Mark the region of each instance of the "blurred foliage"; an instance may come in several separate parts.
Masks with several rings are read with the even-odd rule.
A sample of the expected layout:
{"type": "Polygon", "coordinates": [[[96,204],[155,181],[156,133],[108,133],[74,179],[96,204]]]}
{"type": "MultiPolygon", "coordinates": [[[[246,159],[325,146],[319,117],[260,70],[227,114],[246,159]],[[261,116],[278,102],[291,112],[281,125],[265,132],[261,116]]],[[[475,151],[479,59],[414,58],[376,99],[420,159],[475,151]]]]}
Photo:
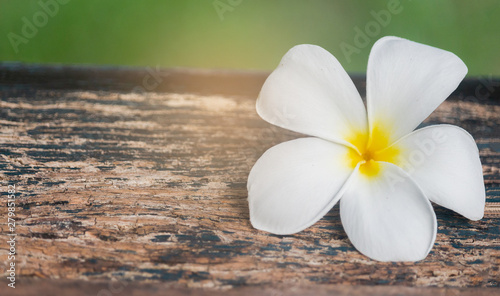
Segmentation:
{"type": "Polygon", "coordinates": [[[144,66],[215,68],[261,69],[268,70],[273,69],[288,49],[297,44],[307,43],[320,45],[334,54],[349,72],[365,72],[368,55],[372,44],[380,37],[387,35],[399,36],[452,51],[464,60],[469,68],[469,75],[500,75],[500,61],[498,54],[500,47],[500,1],[494,0],[471,1],[465,0],[400,0],[344,1],[312,0],[308,1],[290,0],[171,0],[106,0],[0,0],[0,61],[18,61],[34,63],[93,64],[144,66]],[[36,27],[36,33],[26,39],[22,31],[27,22],[36,27]],[[355,46],[355,39],[358,34],[367,34],[365,40],[357,36],[362,46],[355,46]],[[352,46],[355,50],[346,55],[346,47],[352,46]],[[48,15],[43,5],[48,6],[53,16],[48,15]],[[388,7],[396,7],[398,12],[394,14],[388,7]],[[57,10],[49,7],[56,2],[57,10]]]}

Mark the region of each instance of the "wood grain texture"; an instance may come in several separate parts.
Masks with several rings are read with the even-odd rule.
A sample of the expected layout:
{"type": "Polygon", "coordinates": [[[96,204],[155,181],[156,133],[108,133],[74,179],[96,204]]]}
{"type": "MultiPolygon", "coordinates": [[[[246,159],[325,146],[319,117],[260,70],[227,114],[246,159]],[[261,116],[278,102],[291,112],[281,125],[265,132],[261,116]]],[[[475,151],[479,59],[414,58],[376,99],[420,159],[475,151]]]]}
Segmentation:
{"type": "MultiPolygon", "coordinates": [[[[17,258],[19,285],[42,279],[74,283],[109,281],[161,283],[162,287],[230,289],[273,287],[351,286],[366,285],[416,287],[462,288],[498,288],[500,279],[500,88],[497,80],[469,79],[422,124],[449,123],[463,127],[473,135],[480,150],[487,194],[485,218],[479,221],[470,221],[446,209],[435,206],[439,228],[434,248],[425,260],[415,263],[383,263],[372,261],[355,250],[347,238],[340,221],[338,206],[317,223],[296,235],[279,236],[255,230],[249,223],[246,182],[249,170],[265,150],[278,143],[302,136],[267,124],[255,113],[255,98],[267,73],[165,70],[156,73],[159,82],[154,89],[146,89],[144,81],[151,73],[144,69],[127,69],[64,67],[46,67],[5,64],[0,66],[0,178],[4,206],[7,184],[15,184],[17,189],[17,258]]],[[[6,271],[7,242],[6,206],[1,208],[2,230],[0,237],[0,271],[6,271]]],[[[353,77],[357,86],[364,94],[364,77],[353,77]]]]}

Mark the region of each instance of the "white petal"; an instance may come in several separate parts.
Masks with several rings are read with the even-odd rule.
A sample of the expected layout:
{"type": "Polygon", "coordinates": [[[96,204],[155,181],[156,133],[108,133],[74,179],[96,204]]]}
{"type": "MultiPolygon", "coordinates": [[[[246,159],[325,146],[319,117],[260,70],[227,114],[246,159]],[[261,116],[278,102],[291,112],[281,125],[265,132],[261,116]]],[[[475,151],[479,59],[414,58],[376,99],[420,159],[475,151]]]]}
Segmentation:
{"type": "Polygon", "coordinates": [[[340,202],[340,213],[343,226],[352,244],[363,254],[373,259],[381,261],[417,261],[425,258],[432,247],[436,236],[437,226],[436,218],[431,204],[419,188],[403,170],[392,164],[380,162],[381,168],[380,175],[372,177],[367,177],[358,172],[354,174],[340,202]]]}
{"type": "Polygon", "coordinates": [[[346,139],[352,136],[354,132],[366,132],[367,126],[366,111],[361,98],[351,79],[334,56],[319,46],[311,45],[298,45],[289,50],[282,59],[279,66],[273,71],[264,84],[257,101],[257,112],[265,120],[277,126],[301,133],[322,138],[328,140],[349,145],[346,139]]]}
{"type": "Polygon", "coordinates": [[[369,57],[367,73],[367,105],[370,130],[379,125],[384,129],[390,129],[391,135],[391,143],[413,130],[439,106],[457,87],[467,72],[467,68],[460,58],[450,52],[396,37],[383,37],[374,44],[369,57]]]}
{"type": "Polygon", "coordinates": [[[247,186],[251,223],[255,228],[277,234],[290,234],[298,232],[310,226],[320,219],[336,204],[342,193],[344,184],[353,171],[346,163],[347,147],[316,138],[302,138],[279,144],[266,151],[256,163],[250,173],[247,186]]]}
{"type": "Polygon", "coordinates": [[[395,144],[400,149],[399,166],[409,173],[430,200],[440,205],[453,210],[472,220],[478,220],[483,217],[485,204],[485,190],[481,163],[477,146],[471,135],[459,127],[451,125],[439,125],[424,128],[416,131],[403,138],[395,144]]]}

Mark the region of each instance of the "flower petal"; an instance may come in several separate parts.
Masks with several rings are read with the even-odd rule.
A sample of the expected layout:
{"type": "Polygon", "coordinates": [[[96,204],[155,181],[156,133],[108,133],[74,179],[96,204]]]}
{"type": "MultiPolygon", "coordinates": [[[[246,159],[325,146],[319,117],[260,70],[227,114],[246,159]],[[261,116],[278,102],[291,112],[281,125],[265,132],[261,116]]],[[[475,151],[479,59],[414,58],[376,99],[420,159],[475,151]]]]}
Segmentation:
{"type": "Polygon", "coordinates": [[[350,145],[348,139],[356,132],[366,133],[367,129],[366,111],[361,98],[351,79],[334,56],[319,46],[311,45],[298,45],[289,50],[282,59],[279,66],[273,71],[264,84],[257,101],[257,112],[262,118],[270,123],[286,129],[340,143],[350,145]]]}
{"type": "Polygon", "coordinates": [[[460,58],[450,52],[426,45],[395,37],[384,37],[377,41],[372,48],[369,58],[367,72],[367,107],[370,130],[377,128],[387,129],[391,131],[390,144],[413,130],[439,106],[457,87],[467,72],[467,68],[460,58]]]}
{"type": "Polygon", "coordinates": [[[353,170],[345,159],[349,148],[317,138],[302,138],[279,144],[266,151],[256,163],[249,174],[247,188],[251,223],[255,228],[277,234],[292,234],[300,231],[310,226],[323,217],[337,202],[343,191],[343,187],[353,170]]]}
{"type": "Polygon", "coordinates": [[[472,220],[478,220],[483,217],[485,204],[485,190],[481,163],[477,146],[471,135],[459,127],[451,125],[438,125],[420,129],[406,136],[395,144],[400,150],[398,165],[405,170],[422,189],[426,196],[432,201],[440,205],[453,210],[472,220]]]}
{"type": "Polygon", "coordinates": [[[354,174],[340,202],[340,213],[343,226],[352,244],[363,254],[373,259],[381,261],[417,261],[425,258],[432,247],[436,236],[437,226],[436,218],[431,204],[419,188],[403,170],[390,163],[380,162],[381,170],[380,174],[374,177],[368,177],[358,172],[354,174]]]}

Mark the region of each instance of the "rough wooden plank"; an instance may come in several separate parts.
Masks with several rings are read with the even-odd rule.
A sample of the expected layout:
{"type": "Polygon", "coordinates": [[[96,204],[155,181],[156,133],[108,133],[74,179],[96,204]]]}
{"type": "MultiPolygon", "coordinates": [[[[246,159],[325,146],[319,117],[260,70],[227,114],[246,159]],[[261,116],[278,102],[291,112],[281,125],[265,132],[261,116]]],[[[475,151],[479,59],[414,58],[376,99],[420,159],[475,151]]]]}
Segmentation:
{"type": "MultiPolygon", "coordinates": [[[[63,67],[58,68],[5,65],[0,68],[0,177],[5,200],[7,184],[15,184],[18,192],[17,217],[19,278],[44,278],[83,281],[151,281],[177,287],[200,287],[222,289],[245,286],[261,286],[298,285],[307,287],[319,284],[406,286],[411,287],[498,287],[500,275],[500,130],[500,106],[497,82],[475,79],[464,82],[455,95],[439,107],[424,124],[448,123],[462,126],[474,136],[480,149],[487,192],[486,217],[476,223],[435,205],[439,227],[435,248],[426,259],[417,263],[382,263],[369,260],[353,248],[342,228],[337,207],[315,225],[295,235],[277,236],[252,229],[248,219],[246,180],[250,168],[264,151],[275,144],[301,136],[269,125],[259,118],[255,111],[255,95],[266,75],[257,73],[227,73],[169,70],[161,72],[161,82],[154,92],[130,92],[140,86],[148,70],[63,67]],[[91,83],[102,78],[97,86],[91,83]]],[[[0,242],[0,256],[5,259],[9,246],[0,242]]],[[[3,223],[0,241],[7,241],[7,228],[3,223]]],[[[364,94],[363,77],[354,80],[364,94]]],[[[5,261],[1,261],[0,270],[6,270],[5,261]]]]}
{"type": "Polygon", "coordinates": [[[300,285],[252,286],[243,286],[235,288],[221,290],[209,289],[190,289],[183,287],[174,287],[167,283],[152,283],[110,282],[106,283],[65,280],[41,280],[31,279],[23,282],[22,289],[17,289],[8,294],[12,296],[28,295],[47,296],[61,295],[82,296],[110,296],[114,295],[127,296],[161,296],[165,295],[174,296],[188,295],[211,296],[256,296],[303,296],[307,295],[314,296],[369,296],[414,296],[421,295],[444,296],[485,296],[498,295],[498,288],[450,288],[428,287],[376,286],[360,285],[356,286],[342,285],[310,285],[304,286],[300,285]]]}

